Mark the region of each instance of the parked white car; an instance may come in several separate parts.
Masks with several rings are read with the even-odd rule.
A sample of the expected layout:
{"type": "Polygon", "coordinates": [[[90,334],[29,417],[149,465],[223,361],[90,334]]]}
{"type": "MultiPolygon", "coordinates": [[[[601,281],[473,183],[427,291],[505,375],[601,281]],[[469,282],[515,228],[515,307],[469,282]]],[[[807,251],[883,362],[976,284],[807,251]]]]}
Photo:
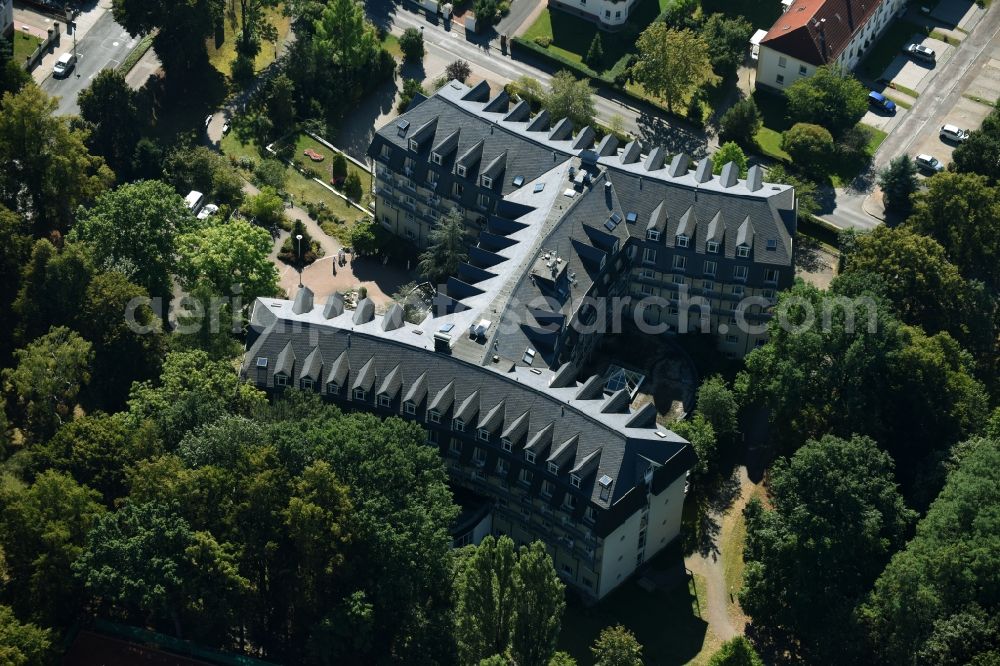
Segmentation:
{"type": "Polygon", "coordinates": [[[936,158],[927,154],[918,154],[915,158],[915,162],[919,168],[936,173],[944,170],[944,164],[936,158]]]}
{"type": "Polygon", "coordinates": [[[197,215],[197,219],[204,220],[218,212],[219,208],[217,205],[210,203],[205,205],[197,215]]]}
{"type": "Polygon", "coordinates": [[[969,138],[969,130],[963,129],[951,124],[944,124],[940,130],[940,139],[962,143],[969,138]]]}
{"type": "Polygon", "coordinates": [[[907,46],[906,51],[909,55],[917,59],[932,63],[936,62],[936,54],[934,50],[921,44],[912,43],[907,46]]]}
{"type": "Polygon", "coordinates": [[[57,60],[53,67],[53,76],[56,78],[63,78],[69,75],[74,68],[76,63],[76,57],[71,53],[64,53],[57,60]]]}

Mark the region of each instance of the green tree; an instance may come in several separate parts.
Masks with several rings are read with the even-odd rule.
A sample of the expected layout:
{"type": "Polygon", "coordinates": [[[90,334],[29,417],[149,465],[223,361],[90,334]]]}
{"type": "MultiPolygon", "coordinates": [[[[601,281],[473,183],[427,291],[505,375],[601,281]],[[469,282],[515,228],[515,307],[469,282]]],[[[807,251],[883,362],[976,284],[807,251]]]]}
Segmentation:
{"type": "Polygon", "coordinates": [[[13,43],[4,37],[0,37],[0,97],[7,92],[17,94],[27,84],[32,80],[22,63],[15,62],[13,58],[13,43]]]}
{"type": "Polygon", "coordinates": [[[896,213],[905,218],[912,209],[912,197],[918,190],[917,170],[915,164],[908,154],[904,154],[892,160],[889,165],[879,172],[878,179],[878,184],[883,193],[883,199],[886,210],[896,213]]]}
{"type": "Polygon", "coordinates": [[[449,80],[457,80],[463,83],[471,76],[471,67],[467,61],[459,59],[451,63],[446,67],[445,74],[449,80]]]}
{"type": "Polygon", "coordinates": [[[789,117],[796,123],[807,123],[820,125],[826,128],[833,136],[838,137],[857,124],[867,111],[867,90],[859,81],[844,70],[835,65],[825,65],[818,68],[811,76],[799,79],[789,86],[785,92],[789,117]]]}
{"type": "Polygon", "coordinates": [[[980,438],[967,442],[967,451],[924,517],[917,526],[915,537],[891,561],[879,577],[871,594],[860,612],[879,662],[904,664],[932,663],[947,665],[996,663],[1000,648],[997,618],[1000,614],[1000,583],[994,573],[1000,569],[1000,477],[1000,440],[980,438]]]}
{"type": "Polygon", "coordinates": [[[602,65],[604,54],[600,31],[596,31],[594,37],[591,42],[586,55],[583,61],[592,69],[599,71],[602,65]]]}
{"type": "Polygon", "coordinates": [[[812,181],[791,173],[781,163],[767,168],[767,178],[769,182],[791,185],[794,189],[795,193],[799,219],[809,221],[820,208],[816,196],[816,184],[812,181]]]}
{"type": "Polygon", "coordinates": [[[170,621],[175,636],[182,637],[184,624],[190,618],[197,632],[228,627],[233,619],[232,614],[250,584],[236,571],[233,556],[208,533],[195,531],[172,507],[126,501],[119,510],[101,517],[90,531],[85,548],[74,565],[74,570],[90,594],[113,604],[125,611],[139,613],[139,618],[151,615],[161,621],[170,621]]]}
{"type": "Polygon", "coordinates": [[[584,79],[577,80],[569,71],[561,70],[552,77],[549,92],[545,94],[541,101],[542,105],[549,113],[553,119],[569,118],[576,127],[580,128],[594,124],[595,108],[593,98],[594,91],[591,85],[584,79]]]}
{"type": "Polygon", "coordinates": [[[663,22],[654,22],[640,34],[637,44],[639,58],[633,69],[634,78],[652,95],[665,100],[669,111],[673,112],[675,105],[681,103],[699,87],[716,83],[719,77],[712,71],[710,48],[705,39],[689,29],[673,29],[663,22]]]}
{"type": "Polygon", "coordinates": [[[823,663],[850,661],[857,653],[861,633],[853,612],[894,552],[902,546],[916,514],[907,508],[896,488],[892,459],[869,438],[857,437],[848,440],[827,436],[807,443],[790,459],[779,459],[772,468],[770,488],[773,510],[765,510],[759,500],[753,498],[744,512],[747,522],[744,583],[739,595],[742,608],[753,618],[754,623],[777,636],[787,636],[809,662],[823,663]]]}
{"type": "Polygon", "coordinates": [[[360,202],[364,195],[363,185],[359,174],[355,171],[351,171],[347,176],[344,183],[344,189],[347,196],[354,202],[360,202]]]}
{"type": "Polygon", "coordinates": [[[103,158],[120,179],[128,177],[132,170],[134,148],[141,135],[146,123],[138,108],[138,93],[127,84],[122,73],[114,68],[102,70],[78,96],[81,118],[89,123],[90,133],[87,144],[92,153],[103,158]]]}
{"type": "Polygon", "coordinates": [[[503,536],[496,540],[488,535],[461,563],[456,579],[457,600],[456,605],[456,633],[461,658],[464,663],[474,663],[493,655],[504,653],[510,644],[515,618],[515,609],[517,553],[513,542],[509,537],[503,536]]]}
{"type": "Polygon", "coordinates": [[[433,283],[441,285],[448,277],[456,274],[460,263],[466,260],[468,256],[467,246],[469,237],[465,222],[460,212],[454,209],[441,219],[440,224],[429,233],[427,250],[421,254],[417,268],[421,275],[433,283]]]}
{"type": "Polygon", "coordinates": [[[6,93],[0,100],[0,162],[4,167],[0,172],[0,203],[32,220],[36,233],[41,236],[52,230],[64,231],[69,228],[76,206],[90,202],[113,182],[114,175],[101,158],[90,154],[86,148],[87,132],[70,123],[69,118],[55,115],[57,103],[37,86],[27,86],[17,94],[6,93]]]}
{"type": "Polygon", "coordinates": [[[480,29],[491,26],[498,20],[498,5],[497,0],[475,0],[473,7],[473,12],[476,18],[479,23],[480,29]]]}
{"type": "Polygon", "coordinates": [[[88,249],[78,244],[66,244],[61,251],[47,240],[37,240],[33,246],[29,262],[25,265],[19,289],[12,307],[16,316],[15,341],[19,344],[24,344],[41,335],[54,326],[75,326],[78,322],[80,304],[85,300],[86,290],[94,273],[93,262],[88,249]]]}
{"type": "Polygon", "coordinates": [[[986,178],[977,174],[942,173],[927,181],[927,189],[914,196],[914,211],[906,223],[918,232],[932,237],[942,245],[952,263],[956,264],[966,278],[982,280],[995,292],[1000,290],[1000,190],[987,184],[986,178]]]}
{"type": "Polygon", "coordinates": [[[402,89],[400,93],[400,100],[397,106],[397,110],[402,113],[407,110],[417,95],[426,95],[426,91],[422,86],[419,80],[415,79],[404,79],[402,89]]]}
{"type": "Polygon", "coordinates": [[[594,656],[595,666],[643,666],[642,646],[631,631],[620,624],[606,627],[602,630],[591,649],[594,656]]]}
{"type": "Polygon", "coordinates": [[[698,389],[696,401],[696,411],[703,416],[712,427],[716,435],[721,439],[733,439],[737,433],[738,425],[738,416],[740,405],[735,393],[721,376],[715,375],[704,380],[698,389]]]}
{"type": "MultiPolygon", "coordinates": [[[[239,0],[239,21],[240,27],[236,49],[238,54],[244,56],[252,63],[254,57],[260,52],[260,42],[264,40],[272,42],[277,42],[277,29],[268,19],[267,11],[279,5],[278,0],[239,0]]],[[[230,2],[232,20],[235,24],[235,4],[230,2]]]]}
{"type": "Polygon", "coordinates": [[[286,165],[277,159],[264,159],[259,162],[254,169],[254,182],[261,187],[267,186],[272,188],[278,192],[284,191],[287,183],[288,173],[286,165]]]}
{"type": "Polygon", "coordinates": [[[738,101],[723,114],[720,120],[720,140],[734,141],[747,150],[756,146],[756,135],[762,125],[762,118],[753,97],[746,97],[738,101]]]}
{"type": "MultiPolygon", "coordinates": [[[[29,226],[23,218],[0,204],[0,283],[3,287],[0,291],[0,311],[13,312],[14,301],[20,289],[23,268],[27,265],[32,249],[32,244],[29,226]]],[[[15,330],[13,325],[0,327],[0,366],[5,366],[13,347],[15,330]]]]}
{"type": "Polygon", "coordinates": [[[197,221],[180,196],[165,182],[152,180],[126,184],[105,193],[98,198],[92,207],[79,211],[77,222],[69,238],[86,243],[97,265],[106,270],[115,270],[153,295],[169,298],[171,292],[171,275],[176,269],[176,244],[178,235],[190,232],[196,228],[197,221]]]}
{"type": "Polygon", "coordinates": [[[697,413],[692,418],[675,422],[672,426],[676,433],[690,442],[699,460],[692,470],[692,476],[696,479],[705,479],[717,470],[719,460],[717,440],[712,424],[701,414],[697,413]]]}
{"type": "Polygon", "coordinates": [[[213,35],[216,26],[222,22],[225,0],[192,0],[180,3],[170,0],[114,0],[112,4],[113,15],[116,22],[121,25],[133,36],[155,33],[154,48],[166,71],[170,74],[186,76],[196,69],[207,65],[206,40],[213,35]]]}
{"type": "Polygon", "coordinates": [[[14,353],[16,365],[3,371],[4,388],[14,399],[16,405],[23,414],[28,431],[38,440],[43,440],[52,434],[60,424],[71,418],[77,397],[82,389],[89,381],[93,358],[92,345],[67,327],[54,327],[49,332],[14,353]]]}
{"type": "Polygon", "coordinates": [[[404,30],[403,34],[399,39],[399,46],[407,60],[418,61],[422,59],[425,52],[423,36],[422,32],[415,28],[411,27],[404,30]]]}
{"type": "Polygon", "coordinates": [[[242,214],[248,217],[259,225],[269,228],[281,227],[286,221],[284,201],[275,188],[265,185],[259,192],[246,198],[240,209],[242,214]]]}
{"type": "Polygon", "coordinates": [[[542,542],[536,541],[527,546],[521,546],[514,572],[515,585],[513,625],[511,641],[511,650],[518,664],[525,666],[545,666],[553,656],[561,625],[561,619],[565,607],[564,594],[565,586],[557,576],[552,559],[542,542]]]}
{"type": "Polygon", "coordinates": [[[40,623],[65,625],[72,621],[82,599],[81,588],[74,579],[71,565],[82,551],[86,536],[93,524],[103,512],[99,495],[94,491],[76,483],[70,476],[50,470],[40,474],[30,486],[11,484],[0,493],[0,546],[4,552],[10,579],[5,597],[10,599],[18,613],[40,623]]]}
{"type": "Polygon", "coordinates": [[[283,136],[291,131],[295,126],[296,108],[295,102],[296,96],[295,84],[286,74],[282,73],[270,80],[266,93],[266,101],[265,106],[268,118],[271,122],[273,130],[273,138],[283,136]]]}
{"type": "Polygon", "coordinates": [[[712,155],[713,165],[713,172],[717,175],[721,173],[724,166],[728,163],[733,162],[737,167],[739,177],[745,178],[748,171],[746,155],[737,143],[730,141],[722,144],[716,152],[712,155]]]}
{"type": "Polygon", "coordinates": [[[557,651],[548,662],[548,666],[577,666],[577,662],[572,656],[567,653],[562,651],[557,651]]]}
{"type": "Polygon", "coordinates": [[[990,185],[996,185],[1000,179],[1000,114],[996,107],[983,121],[979,128],[971,131],[969,137],[955,148],[952,158],[952,164],[950,168],[959,173],[968,174],[978,174],[986,178],[990,185]]]}
{"type": "Polygon", "coordinates": [[[272,239],[267,230],[242,220],[233,220],[229,222],[211,225],[193,232],[180,235],[177,240],[177,272],[181,285],[187,290],[204,281],[211,286],[215,292],[229,297],[240,294],[245,305],[262,296],[272,296],[278,293],[277,270],[269,258],[272,247],[272,239]]]}
{"type": "Polygon", "coordinates": [[[223,155],[205,146],[181,146],[170,153],[163,164],[164,178],[180,192],[184,194],[193,190],[204,193],[206,197],[220,204],[236,206],[242,201],[244,181],[235,169],[223,155]]]}
{"type": "Polygon", "coordinates": [[[45,666],[50,663],[54,656],[52,631],[42,628],[30,623],[23,624],[18,621],[10,607],[0,605],[0,658],[6,663],[15,666],[45,666]]]}
{"type": "Polygon", "coordinates": [[[807,171],[812,171],[822,174],[828,166],[834,151],[833,137],[830,132],[820,125],[804,123],[797,123],[782,134],[781,143],[781,149],[789,154],[796,166],[807,171]]]}
{"type": "Polygon", "coordinates": [[[764,666],[764,662],[756,652],[750,642],[744,636],[738,636],[723,643],[718,650],[714,653],[709,661],[709,666],[764,666]]]}
{"type": "Polygon", "coordinates": [[[340,152],[335,152],[331,161],[331,174],[333,179],[337,180],[346,178],[348,174],[348,162],[344,154],[340,152]]]}
{"type": "Polygon", "coordinates": [[[712,13],[704,22],[700,32],[709,46],[712,66],[717,75],[724,77],[734,76],[739,65],[743,63],[749,42],[754,32],[754,26],[742,16],[729,16],[719,13],[712,13]]]}

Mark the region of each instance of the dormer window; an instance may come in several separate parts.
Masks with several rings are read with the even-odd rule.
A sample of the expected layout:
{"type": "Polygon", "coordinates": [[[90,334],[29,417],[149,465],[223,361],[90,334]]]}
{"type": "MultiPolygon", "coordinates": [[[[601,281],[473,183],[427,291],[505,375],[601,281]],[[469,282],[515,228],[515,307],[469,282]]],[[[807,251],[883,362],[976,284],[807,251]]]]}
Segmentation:
{"type": "Polygon", "coordinates": [[[435,423],[440,423],[440,413],[436,410],[429,410],[427,414],[427,418],[428,422],[435,423]]]}
{"type": "Polygon", "coordinates": [[[436,152],[431,152],[431,162],[437,165],[442,165],[442,155],[436,152]]]}
{"type": "Polygon", "coordinates": [[[535,452],[531,451],[525,451],[525,458],[528,463],[535,463],[536,457],[536,456],[535,452]]]}
{"type": "Polygon", "coordinates": [[[652,241],[660,241],[660,231],[656,229],[649,229],[646,233],[646,239],[652,241]]]}
{"type": "Polygon", "coordinates": [[[412,402],[408,401],[403,404],[404,411],[406,414],[413,415],[416,413],[416,405],[412,402]]]}
{"type": "Polygon", "coordinates": [[[391,406],[391,398],[387,395],[379,395],[378,400],[379,406],[387,408],[391,406]]]}
{"type": "Polygon", "coordinates": [[[750,249],[747,245],[743,245],[738,246],[736,251],[737,257],[744,258],[749,257],[750,249]]]}
{"type": "Polygon", "coordinates": [[[685,235],[678,235],[676,239],[678,247],[683,248],[687,248],[689,245],[689,238],[685,235]]]}
{"type": "Polygon", "coordinates": [[[501,446],[502,450],[508,453],[512,451],[512,441],[507,438],[501,438],[501,446]]]}
{"type": "Polygon", "coordinates": [[[460,432],[464,432],[465,424],[462,419],[453,419],[452,427],[454,431],[460,432]]]}
{"type": "Polygon", "coordinates": [[[466,167],[463,165],[456,165],[456,174],[460,177],[466,177],[466,167]]]}
{"type": "Polygon", "coordinates": [[[549,473],[555,475],[559,475],[559,469],[558,465],[553,462],[549,462],[547,466],[549,473]]]}
{"type": "Polygon", "coordinates": [[[581,488],[581,477],[575,474],[570,474],[570,485],[576,488],[581,488]]]}
{"type": "Polygon", "coordinates": [[[714,241],[708,241],[706,244],[706,251],[709,253],[718,253],[719,249],[719,243],[714,241]]]}
{"type": "Polygon", "coordinates": [[[493,188],[493,183],[492,178],[485,176],[481,176],[481,185],[486,188],[493,188]]]}
{"type": "Polygon", "coordinates": [[[314,385],[313,379],[308,378],[304,378],[300,380],[300,388],[303,390],[312,390],[314,385]]]}
{"type": "Polygon", "coordinates": [[[415,152],[419,151],[419,142],[413,139],[409,139],[409,148],[410,150],[415,152]]]}
{"type": "Polygon", "coordinates": [[[478,431],[478,438],[482,441],[489,442],[491,434],[489,430],[480,428],[478,431]]]}
{"type": "Polygon", "coordinates": [[[339,385],[335,382],[329,382],[327,385],[327,393],[330,395],[339,395],[340,389],[339,385]]]}
{"type": "Polygon", "coordinates": [[[366,400],[366,393],[365,389],[361,388],[355,388],[353,395],[355,400],[362,401],[366,400]]]}

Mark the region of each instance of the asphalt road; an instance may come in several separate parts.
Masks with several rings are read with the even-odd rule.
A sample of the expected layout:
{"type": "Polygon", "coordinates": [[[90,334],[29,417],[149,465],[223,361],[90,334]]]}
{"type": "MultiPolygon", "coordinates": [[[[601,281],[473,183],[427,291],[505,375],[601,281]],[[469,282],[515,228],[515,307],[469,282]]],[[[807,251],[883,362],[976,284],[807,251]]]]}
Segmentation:
{"type": "MultiPolygon", "coordinates": [[[[68,77],[59,80],[50,75],[42,82],[42,88],[50,94],[59,97],[59,105],[57,111],[58,115],[73,115],[79,113],[77,98],[80,92],[89,86],[92,79],[103,69],[116,67],[124,60],[135,45],[137,40],[133,38],[119,25],[114,20],[111,12],[105,12],[94,24],[84,37],[78,41],[77,47],[78,61],[76,67],[68,77]]],[[[63,41],[73,39],[64,35],[63,41]]]]}

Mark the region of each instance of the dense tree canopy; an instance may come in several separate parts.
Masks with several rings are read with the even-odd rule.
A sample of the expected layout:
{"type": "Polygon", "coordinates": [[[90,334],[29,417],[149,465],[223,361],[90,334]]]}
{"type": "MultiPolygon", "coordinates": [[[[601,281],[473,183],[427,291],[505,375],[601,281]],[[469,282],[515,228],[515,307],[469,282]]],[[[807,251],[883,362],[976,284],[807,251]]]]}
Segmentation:
{"type": "Polygon", "coordinates": [[[634,78],[651,94],[664,100],[669,110],[682,103],[700,86],[716,82],[719,77],[713,72],[710,47],[704,38],[688,29],[672,29],[664,22],[654,22],[642,32],[637,42],[639,58],[633,69],[634,78]]]}
{"type": "Polygon", "coordinates": [[[835,137],[839,137],[857,124],[867,111],[867,91],[861,83],[847,72],[834,65],[826,65],[818,68],[810,77],[800,78],[787,88],[785,94],[789,116],[793,122],[811,123],[823,126],[835,137]]]}
{"type": "Polygon", "coordinates": [[[576,79],[569,71],[561,70],[551,80],[549,92],[544,95],[542,103],[553,119],[570,118],[576,127],[582,128],[593,124],[596,113],[593,99],[594,89],[585,79],[576,79]]]}
{"type": "Polygon", "coordinates": [[[142,135],[146,120],[139,111],[138,102],[139,93],[135,91],[126,83],[124,75],[117,69],[103,69],[78,96],[81,118],[88,123],[90,131],[87,144],[93,153],[102,157],[121,180],[132,174],[135,146],[142,135]]]}
{"type": "Polygon", "coordinates": [[[642,666],[643,662],[642,653],[642,646],[631,631],[620,625],[614,625],[603,629],[591,649],[594,656],[595,666],[642,666]]]}
{"type": "Polygon", "coordinates": [[[191,73],[194,69],[207,64],[206,39],[212,36],[223,15],[225,0],[187,0],[180,2],[173,0],[114,0],[112,7],[115,20],[134,36],[155,33],[154,47],[158,56],[168,73],[176,73],[183,76],[191,73]]]}
{"type": "Polygon", "coordinates": [[[828,436],[808,443],[787,460],[777,460],[771,471],[769,488],[773,510],[765,510],[758,499],[751,500],[746,509],[747,529],[745,582],[739,596],[742,609],[780,646],[799,652],[812,663],[848,663],[857,657],[859,632],[853,611],[884,567],[892,553],[902,545],[915,515],[906,507],[893,479],[893,461],[868,438],[856,437],[849,440],[828,436]]]}
{"type": "Polygon", "coordinates": [[[233,220],[228,222],[217,222],[177,237],[177,274],[182,286],[189,290],[201,283],[209,284],[215,292],[228,298],[239,297],[246,306],[258,297],[278,294],[277,271],[270,258],[273,243],[271,235],[267,230],[242,220],[233,220]]]}
{"type": "Polygon", "coordinates": [[[933,663],[949,666],[963,664],[995,664],[1000,658],[1000,600],[1000,587],[996,574],[1000,565],[1000,440],[980,438],[968,443],[956,469],[950,474],[943,489],[917,527],[916,536],[893,558],[879,578],[861,613],[877,656],[884,663],[911,664],[933,663]]]}

